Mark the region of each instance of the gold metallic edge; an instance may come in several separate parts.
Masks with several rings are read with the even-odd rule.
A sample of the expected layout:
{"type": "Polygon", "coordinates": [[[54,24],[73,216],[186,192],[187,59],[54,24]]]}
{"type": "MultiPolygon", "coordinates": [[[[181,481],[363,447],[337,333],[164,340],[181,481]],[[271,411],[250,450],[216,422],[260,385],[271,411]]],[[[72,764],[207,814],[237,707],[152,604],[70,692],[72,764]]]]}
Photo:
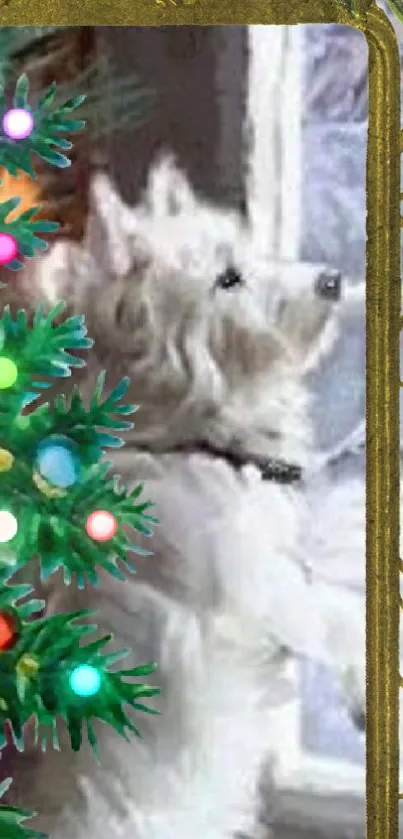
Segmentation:
{"type": "Polygon", "coordinates": [[[400,507],[399,348],[400,298],[401,293],[400,270],[400,63],[395,32],[383,12],[374,5],[355,24],[366,36],[369,52],[369,118],[367,160],[367,278],[366,363],[367,415],[366,452],[367,466],[366,527],[367,711],[367,839],[397,839],[399,832],[399,735],[398,716],[399,694],[399,511],[400,507]]]}
{"type": "Polygon", "coordinates": [[[367,316],[366,320],[367,452],[367,522],[366,543],[367,579],[367,839],[398,839],[399,750],[398,731],[399,657],[399,361],[400,263],[400,67],[395,33],[386,16],[371,0],[266,0],[197,0],[190,5],[184,0],[162,5],[153,0],[33,0],[9,0],[6,6],[1,6],[1,25],[171,25],[338,23],[350,24],[362,31],[367,40],[369,53],[369,121],[367,163],[367,316]]]}
{"type": "Polygon", "coordinates": [[[374,5],[375,0],[176,0],[176,6],[167,0],[163,4],[153,0],[29,0],[0,0],[1,25],[23,26],[28,25],[141,25],[149,26],[164,25],[263,24],[330,23],[358,24],[364,17],[369,8],[374,5]]]}

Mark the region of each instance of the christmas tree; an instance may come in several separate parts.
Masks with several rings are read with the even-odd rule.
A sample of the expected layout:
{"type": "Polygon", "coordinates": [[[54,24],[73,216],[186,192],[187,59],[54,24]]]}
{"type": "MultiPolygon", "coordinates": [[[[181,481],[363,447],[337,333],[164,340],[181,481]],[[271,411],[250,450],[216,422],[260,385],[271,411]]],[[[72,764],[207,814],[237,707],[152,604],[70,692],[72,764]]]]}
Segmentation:
{"type": "MultiPolygon", "coordinates": [[[[16,581],[15,574],[37,557],[43,581],[62,568],[65,585],[96,585],[99,570],[124,580],[125,572],[135,570],[127,554],[145,552],[135,544],[135,532],[151,536],[155,521],[140,484],[130,491],[109,475],[110,464],[104,460],[105,450],[122,446],[119,433],[133,426],[130,420],[136,406],[123,403],[130,382],[126,378],[107,396],[104,392],[104,375],[100,376],[88,408],[76,388],[69,399],[60,394],[52,405],[36,402],[55,379],[70,376],[72,369],[85,365],[79,353],[92,346],[82,316],[62,318],[63,302],[48,312],[39,306],[31,325],[22,309],[14,317],[6,305],[0,319],[0,751],[6,743],[6,726],[19,750],[24,749],[24,725],[34,718],[37,741],[45,748],[50,744],[57,748],[57,720],[62,719],[68,728],[72,750],[79,750],[84,734],[95,751],[97,744],[93,721],[98,718],[114,727],[121,736],[139,733],[129,709],[157,713],[146,702],[159,691],[142,680],[156,669],[154,662],[125,670],[119,663],[130,651],[108,652],[110,636],[91,638],[97,628],[88,611],[47,616],[43,602],[35,599],[32,586],[16,581]]],[[[73,145],[65,136],[82,130],[85,123],[74,114],[85,98],[79,95],[56,106],[56,84],[51,86],[34,107],[30,106],[28,77],[24,74],[18,79],[11,104],[4,91],[0,92],[0,165],[14,176],[21,172],[35,179],[35,158],[61,169],[70,165],[66,153],[73,145]]],[[[0,263],[15,272],[23,268],[25,261],[48,249],[42,234],[53,233],[59,225],[38,218],[40,206],[18,213],[18,197],[0,203],[0,263]]],[[[23,823],[33,814],[0,803],[0,839],[28,839],[39,835],[23,823]]],[[[0,797],[8,790],[10,779],[0,785],[0,797]]]]}

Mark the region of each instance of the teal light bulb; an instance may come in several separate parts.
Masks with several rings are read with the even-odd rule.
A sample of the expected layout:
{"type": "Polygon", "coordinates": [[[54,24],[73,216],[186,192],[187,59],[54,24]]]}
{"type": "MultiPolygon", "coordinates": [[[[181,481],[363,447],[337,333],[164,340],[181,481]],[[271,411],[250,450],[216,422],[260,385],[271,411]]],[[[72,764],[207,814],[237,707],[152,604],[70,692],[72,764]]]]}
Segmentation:
{"type": "Polygon", "coordinates": [[[92,696],[99,692],[101,685],[101,675],[95,667],[88,665],[80,665],[73,669],[69,679],[71,690],[78,696],[87,697],[92,696]]]}

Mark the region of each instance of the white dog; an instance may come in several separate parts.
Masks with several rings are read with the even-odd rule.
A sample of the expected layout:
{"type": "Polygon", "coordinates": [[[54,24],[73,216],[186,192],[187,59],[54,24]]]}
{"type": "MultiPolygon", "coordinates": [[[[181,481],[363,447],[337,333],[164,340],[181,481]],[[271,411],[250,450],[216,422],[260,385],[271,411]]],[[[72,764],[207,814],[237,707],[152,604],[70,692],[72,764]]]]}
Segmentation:
{"type": "MultiPolygon", "coordinates": [[[[48,810],[53,839],[110,839],[110,835],[133,839],[226,839],[240,833],[252,838],[259,833],[263,774],[270,760],[275,736],[275,707],[284,697],[282,678],[287,657],[307,655],[336,665],[343,679],[347,671],[362,680],[364,653],[364,615],[358,599],[316,572],[320,564],[320,540],[315,535],[318,556],[307,555],[306,532],[310,518],[303,487],[312,469],[310,406],[303,375],[334,342],[343,295],[340,275],[319,265],[273,264],[256,249],[250,232],[237,216],[201,202],[172,162],[164,159],[153,169],[143,204],[133,210],[125,206],[103,175],[94,182],[94,195],[99,217],[92,220],[87,253],[60,244],[42,264],[42,283],[48,296],[67,296],[87,316],[90,335],[96,339],[96,362],[91,361],[85,386],[90,391],[99,368],[107,367],[111,387],[124,373],[132,377],[130,400],[140,404],[135,428],[125,440],[127,446],[114,456],[114,467],[127,483],[143,480],[161,521],[150,546],[154,555],[137,561],[137,576],[124,583],[105,578],[101,588],[85,592],[85,605],[95,606],[102,630],[114,632],[116,647],[131,646],[135,662],[157,661],[161,716],[137,720],[144,739],[127,744],[112,732],[102,732],[100,768],[85,748],[75,762],[67,748],[55,759],[48,754],[36,771],[35,808],[48,810]]],[[[50,600],[50,609],[66,609],[79,603],[79,595],[59,588],[50,600]]]]}

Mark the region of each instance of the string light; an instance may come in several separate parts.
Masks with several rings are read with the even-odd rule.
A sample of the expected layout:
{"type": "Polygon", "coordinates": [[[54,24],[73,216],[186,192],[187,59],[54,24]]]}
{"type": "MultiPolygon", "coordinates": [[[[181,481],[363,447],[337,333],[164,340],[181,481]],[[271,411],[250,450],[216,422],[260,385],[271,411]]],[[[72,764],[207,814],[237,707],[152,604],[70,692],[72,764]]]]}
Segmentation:
{"type": "Polygon", "coordinates": [[[18,253],[18,245],[15,239],[10,234],[6,233],[0,233],[0,264],[5,265],[13,261],[16,257],[18,253]]]}
{"type": "Polygon", "coordinates": [[[10,138],[16,140],[26,139],[32,133],[34,126],[34,121],[31,113],[25,109],[21,108],[14,108],[7,111],[3,118],[2,125],[4,133],[10,138]]]}
{"type": "Polygon", "coordinates": [[[18,375],[18,371],[16,366],[14,362],[10,359],[4,356],[0,356],[0,390],[8,389],[14,385],[17,379],[18,375]]]}
{"type": "Polygon", "coordinates": [[[6,543],[12,540],[15,536],[18,530],[18,525],[17,520],[14,515],[10,512],[6,510],[0,510],[0,543],[6,543]]]}
{"type": "Polygon", "coordinates": [[[40,665],[38,659],[31,654],[27,653],[21,657],[17,663],[16,668],[16,672],[19,677],[29,679],[37,674],[40,665]]]}
{"type": "Polygon", "coordinates": [[[12,467],[14,462],[14,457],[11,452],[5,449],[0,448],[0,473],[4,472],[8,472],[12,467]]]}
{"type": "Polygon", "coordinates": [[[99,510],[89,514],[86,524],[86,530],[88,534],[93,540],[102,542],[105,541],[109,541],[117,533],[118,524],[116,519],[109,511],[99,510]]]}
{"type": "Polygon", "coordinates": [[[17,624],[15,618],[11,614],[4,612],[0,612],[0,651],[4,652],[11,648],[14,645],[17,638],[17,624]]]}
{"type": "Polygon", "coordinates": [[[35,471],[32,476],[33,484],[39,489],[42,494],[49,498],[61,498],[67,496],[67,490],[52,486],[49,482],[44,479],[39,473],[35,471]]]}
{"type": "Polygon", "coordinates": [[[52,486],[66,489],[74,485],[78,480],[80,473],[80,463],[76,449],[67,437],[53,435],[40,443],[37,449],[36,456],[37,469],[41,476],[49,482],[52,486]]]}
{"type": "Polygon", "coordinates": [[[73,692],[78,696],[87,697],[95,695],[100,690],[101,684],[101,675],[97,669],[90,665],[80,665],[73,669],[70,675],[69,680],[70,686],[73,692]]]}

